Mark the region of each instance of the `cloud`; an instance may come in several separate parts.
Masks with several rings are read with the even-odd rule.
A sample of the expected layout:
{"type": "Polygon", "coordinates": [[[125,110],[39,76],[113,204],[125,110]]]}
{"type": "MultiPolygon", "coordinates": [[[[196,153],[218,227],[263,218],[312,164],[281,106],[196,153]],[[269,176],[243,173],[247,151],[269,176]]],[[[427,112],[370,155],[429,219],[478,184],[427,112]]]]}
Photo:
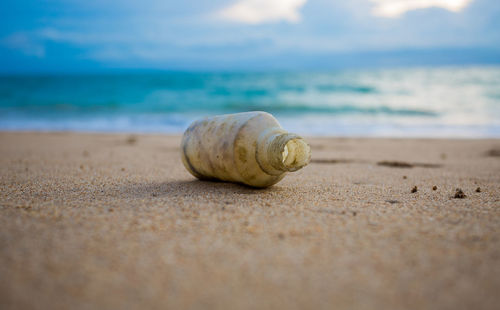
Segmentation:
{"type": "Polygon", "coordinates": [[[257,24],[269,22],[277,22],[282,20],[294,23],[300,21],[301,17],[299,10],[308,0],[241,0],[234,4],[221,10],[217,14],[219,18],[230,21],[249,24],[257,24]]]}
{"type": "Polygon", "coordinates": [[[369,0],[377,5],[372,10],[373,15],[381,17],[392,18],[398,17],[409,11],[434,7],[445,9],[454,12],[458,12],[465,8],[473,0],[369,0]]]}
{"type": "Polygon", "coordinates": [[[18,50],[24,54],[28,56],[33,56],[39,58],[43,58],[45,55],[45,48],[43,44],[33,36],[27,33],[22,32],[18,32],[10,35],[4,38],[0,42],[1,44],[11,49],[18,50]]]}
{"type": "Polygon", "coordinates": [[[139,2],[132,0],[87,1],[79,0],[51,0],[52,5],[41,5],[39,0],[0,1],[0,12],[7,11],[10,4],[20,7],[0,21],[0,73],[7,66],[28,68],[34,64],[54,64],[66,62],[67,66],[77,68],[86,62],[101,67],[202,68],[227,69],[247,67],[252,68],[283,65],[283,68],[311,67],[320,68],[336,61],[320,55],[351,54],[363,63],[365,52],[387,53],[396,50],[455,48],[482,48],[498,50],[500,39],[500,0],[494,0],[440,0],[313,0],[186,0],[180,1],[146,0],[139,2]],[[404,14],[409,11],[420,9],[418,14],[404,14]],[[436,6],[444,9],[422,9],[436,6]],[[235,22],[230,25],[222,20],[235,22]],[[33,10],[21,10],[31,6],[33,10]]]}

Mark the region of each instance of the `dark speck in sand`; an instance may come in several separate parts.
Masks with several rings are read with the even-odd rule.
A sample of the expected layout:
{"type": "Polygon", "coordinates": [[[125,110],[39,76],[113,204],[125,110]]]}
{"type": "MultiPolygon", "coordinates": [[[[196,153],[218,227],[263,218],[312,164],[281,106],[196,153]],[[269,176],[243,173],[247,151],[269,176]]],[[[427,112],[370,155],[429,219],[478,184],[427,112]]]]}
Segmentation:
{"type": "Polygon", "coordinates": [[[159,195],[156,193],[152,193],[152,197],[156,197],[159,195]]]}
{"type": "Polygon", "coordinates": [[[404,177],[403,175],[403,179],[407,179],[407,178],[406,174],[404,177]]]}
{"type": "Polygon", "coordinates": [[[286,237],[285,236],[283,233],[278,233],[278,238],[282,240],[286,237]]]}
{"type": "Polygon", "coordinates": [[[437,190],[437,186],[433,186],[432,189],[433,191],[437,190]]]}
{"type": "Polygon", "coordinates": [[[135,135],[131,135],[126,138],[126,143],[130,145],[132,145],[136,143],[138,139],[137,138],[135,135]]]}
{"type": "Polygon", "coordinates": [[[352,213],[353,216],[356,216],[357,214],[356,210],[355,212],[354,210],[352,213]]]}
{"type": "Polygon", "coordinates": [[[415,166],[409,163],[396,161],[381,161],[377,163],[377,165],[382,166],[392,167],[401,168],[412,168],[415,166]]]}
{"type": "Polygon", "coordinates": [[[395,204],[400,202],[397,200],[387,200],[385,201],[391,204],[395,204]]]}
{"type": "Polygon", "coordinates": [[[500,157],[500,148],[493,148],[495,149],[491,149],[486,152],[486,155],[492,157],[500,157]]]}
{"type": "Polygon", "coordinates": [[[457,188],[455,193],[453,197],[453,198],[462,199],[467,197],[463,191],[461,190],[463,189],[457,188]]]}
{"type": "Polygon", "coordinates": [[[437,168],[442,166],[439,164],[418,163],[412,163],[397,161],[381,161],[377,163],[377,165],[382,166],[384,166],[396,168],[412,168],[416,167],[429,168],[437,168]]]}
{"type": "Polygon", "coordinates": [[[477,187],[475,191],[479,193],[481,192],[481,188],[479,187],[477,187]]]}
{"type": "Polygon", "coordinates": [[[417,186],[415,186],[411,189],[411,193],[416,193],[418,190],[417,186]]]}
{"type": "Polygon", "coordinates": [[[310,163],[323,164],[330,164],[347,163],[351,163],[352,161],[353,160],[345,159],[311,159],[310,163]]]}

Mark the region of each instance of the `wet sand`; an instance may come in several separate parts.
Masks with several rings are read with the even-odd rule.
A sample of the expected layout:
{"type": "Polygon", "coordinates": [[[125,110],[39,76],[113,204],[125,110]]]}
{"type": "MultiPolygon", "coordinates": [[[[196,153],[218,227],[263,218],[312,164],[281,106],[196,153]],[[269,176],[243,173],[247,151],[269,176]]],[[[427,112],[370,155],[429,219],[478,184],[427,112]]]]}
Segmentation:
{"type": "Polygon", "coordinates": [[[497,309],[500,299],[500,140],[443,140],[320,138],[309,139],[313,153],[313,163],[270,188],[258,190],[234,184],[196,181],[183,167],[179,155],[180,137],[153,135],[43,133],[0,133],[0,309],[497,309]],[[454,198],[458,187],[466,198],[454,198]]]}

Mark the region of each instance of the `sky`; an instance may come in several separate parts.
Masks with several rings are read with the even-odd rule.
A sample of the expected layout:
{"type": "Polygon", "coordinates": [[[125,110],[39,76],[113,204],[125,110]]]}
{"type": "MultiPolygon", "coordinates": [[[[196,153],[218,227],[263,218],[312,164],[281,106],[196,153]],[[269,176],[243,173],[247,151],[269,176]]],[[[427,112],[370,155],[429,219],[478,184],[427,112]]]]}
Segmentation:
{"type": "Polygon", "coordinates": [[[181,1],[155,0],[1,0],[0,5],[0,72],[7,73],[38,72],[72,72],[126,69],[181,70],[315,70],[351,67],[371,67],[437,65],[500,64],[500,0],[201,0],[185,0],[181,1]]]}

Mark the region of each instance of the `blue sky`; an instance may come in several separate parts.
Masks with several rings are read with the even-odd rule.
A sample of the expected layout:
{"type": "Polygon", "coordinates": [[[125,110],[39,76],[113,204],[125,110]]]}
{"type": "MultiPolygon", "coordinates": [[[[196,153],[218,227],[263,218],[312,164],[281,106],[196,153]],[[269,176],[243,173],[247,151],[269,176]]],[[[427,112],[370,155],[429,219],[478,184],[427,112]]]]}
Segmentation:
{"type": "Polygon", "coordinates": [[[423,65],[500,63],[500,0],[222,0],[186,0],[182,1],[154,0],[1,0],[0,5],[0,72],[72,72],[117,69],[204,70],[271,70],[322,69],[352,67],[423,65]]]}

